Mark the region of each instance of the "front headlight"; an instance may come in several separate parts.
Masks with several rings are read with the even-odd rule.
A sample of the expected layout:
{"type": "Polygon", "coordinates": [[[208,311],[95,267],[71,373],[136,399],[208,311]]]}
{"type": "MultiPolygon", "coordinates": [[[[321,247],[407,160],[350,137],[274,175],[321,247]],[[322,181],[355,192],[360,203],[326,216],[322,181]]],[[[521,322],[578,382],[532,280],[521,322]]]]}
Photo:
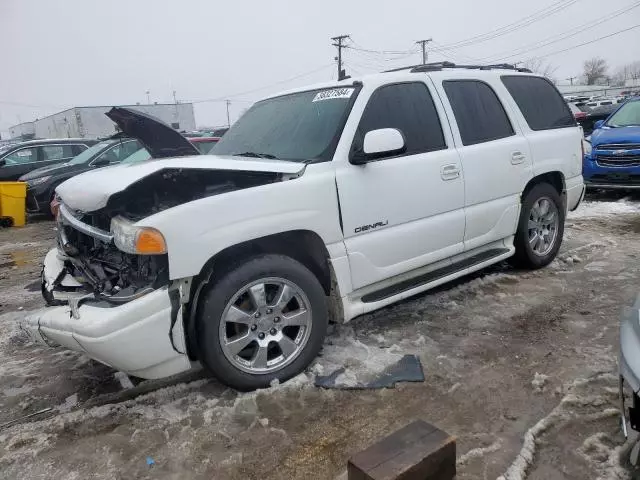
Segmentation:
{"type": "Polygon", "coordinates": [[[125,218],[119,216],[112,219],[110,230],[114,237],[114,242],[117,248],[124,252],[132,254],[149,255],[166,254],[166,243],[162,234],[156,229],[149,227],[139,227],[134,225],[125,218]]]}
{"type": "Polygon", "coordinates": [[[42,176],[44,177],[39,177],[32,179],[26,180],[27,184],[31,187],[42,184],[49,180],[52,176],[42,176]]]}
{"type": "Polygon", "coordinates": [[[589,140],[584,139],[582,140],[583,146],[583,151],[585,155],[590,157],[592,152],[592,146],[589,140]]]}

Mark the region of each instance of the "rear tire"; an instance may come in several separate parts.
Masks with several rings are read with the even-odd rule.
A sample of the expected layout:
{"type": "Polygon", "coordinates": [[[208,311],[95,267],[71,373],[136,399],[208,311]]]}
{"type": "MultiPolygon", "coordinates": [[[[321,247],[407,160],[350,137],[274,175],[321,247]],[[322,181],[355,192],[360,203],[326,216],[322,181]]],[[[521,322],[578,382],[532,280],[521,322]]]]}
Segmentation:
{"type": "Polygon", "coordinates": [[[542,268],[552,262],[557,254],[563,239],[565,216],[564,206],[561,197],[554,187],[546,183],[541,183],[536,185],[524,195],[517,231],[514,242],[516,251],[510,262],[518,267],[532,269],[542,268]]]}
{"type": "Polygon", "coordinates": [[[207,369],[223,383],[238,390],[245,391],[269,387],[273,379],[283,382],[300,373],[314,360],[321,348],[325,337],[328,321],[328,308],[326,295],[320,283],[313,273],[303,265],[289,257],[281,255],[261,255],[219,273],[221,277],[207,287],[198,308],[196,328],[199,358],[207,369]]]}

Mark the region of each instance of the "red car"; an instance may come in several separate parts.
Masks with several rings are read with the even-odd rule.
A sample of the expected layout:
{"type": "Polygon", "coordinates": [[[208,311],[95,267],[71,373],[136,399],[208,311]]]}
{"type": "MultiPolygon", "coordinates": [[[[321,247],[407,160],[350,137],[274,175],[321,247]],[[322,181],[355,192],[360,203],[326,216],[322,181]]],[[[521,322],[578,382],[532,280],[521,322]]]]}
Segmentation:
{"type": "Polygon", "coordinates": [[[199,150],[201,154],[208,154],[216,143],[220,140],[220,137],[191,137],[187,139],[195,145],[198,150],[199,150]]]}

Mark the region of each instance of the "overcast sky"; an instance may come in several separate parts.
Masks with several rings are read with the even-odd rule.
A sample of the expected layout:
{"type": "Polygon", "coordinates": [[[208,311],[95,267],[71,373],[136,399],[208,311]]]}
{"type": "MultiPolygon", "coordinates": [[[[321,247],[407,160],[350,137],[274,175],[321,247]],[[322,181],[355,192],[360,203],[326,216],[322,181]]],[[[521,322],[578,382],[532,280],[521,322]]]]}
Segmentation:
{"type": "MultiPolygon", "coordinates": [[[[255,100],[268,93],[337,77],[330,37],[341,34],[351,34],[351,46],[366,50],[408,53],[370,53],[351,49],[344,52],[347,72],[355,75],[422,61],[414,41],[431,37],[436,43],[430,44],[429,61],[445,60],[445,56],[432,50],[490,32],[548,8],[569,5],[530,23],[488,40],[445,52],[450,59],[468,63],[473,59],[493,60],[517,53],[504,61],[521,61],[578,45],[640,23],[640,7],[603,22],[595,23],[639,2],[635,0],[547,0],[531,2],[509,0],[393,1],[384,0],[315,2],[296,0],[244,1],[146,0],[0,0],[0,132],[21,121],[30,121],[71,106],[145,103],[147,89],[153,102],[173,102],[173,89],[180,101],[230,98],[232,121],[255,100]],[[523,51],[592,24],[584,31],[530,52],[523,51]]],[[[640,59],[640,27],[618,35],[544,58],[556,68],[555,76],[561,80],[581,73],[583,60],[595,56],[606,58],[611,68],[640,59]]],[[[221,125],[226,123],[225,102],[199,102],[195,108],[197,125],[221,125]]]]}

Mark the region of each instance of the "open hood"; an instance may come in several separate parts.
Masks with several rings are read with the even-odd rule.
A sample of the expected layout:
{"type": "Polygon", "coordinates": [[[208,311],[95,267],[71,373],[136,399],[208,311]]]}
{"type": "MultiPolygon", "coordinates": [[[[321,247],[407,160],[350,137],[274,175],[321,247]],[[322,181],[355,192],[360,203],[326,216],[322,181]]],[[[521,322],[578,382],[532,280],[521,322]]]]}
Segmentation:
{"type": "MultiPolygon", "coordinates": [[[[223,177],[227,171],[230,176],[237,172],[267,173],[295,177],[303,173],[307,164],[278,160],[258,159],[233,156],[198,155],[196,156],[150,160],[145,162],[117,165],[87,172],[71,178],[57,187],[56,191],[64,203],[72,209],[84,212],[93,212],[106,206],[111,196],[121,192],[134,184],[154,175],[169,175],[176,172],[205,172],[218,171],[223,177]]],[[[186,184],[182,189],[189,188],[186,184]]]]}
{"type": "Polygon", "coordinates": [[[105,114],[128,136],[139,140],[146,148],[153,158],[162,158],[193,155],[198,155],[199,151],[182,135],[161,120],[142,112],[124,107],[114,107],[105,114]]]}

